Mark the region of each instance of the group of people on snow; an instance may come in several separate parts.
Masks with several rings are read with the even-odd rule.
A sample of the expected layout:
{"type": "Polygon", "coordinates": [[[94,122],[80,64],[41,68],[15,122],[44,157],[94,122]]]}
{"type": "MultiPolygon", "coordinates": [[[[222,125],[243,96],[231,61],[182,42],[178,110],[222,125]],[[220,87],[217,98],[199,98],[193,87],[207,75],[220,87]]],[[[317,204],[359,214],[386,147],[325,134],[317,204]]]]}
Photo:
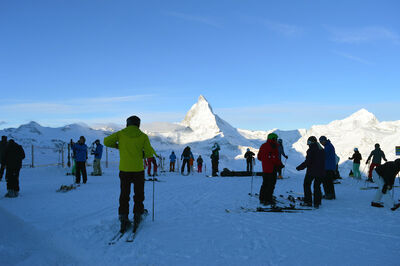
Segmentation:
{"type": "MultiPolygon", "coordinates": [[[[88,151],[89,149],[87,145],[85,144],[86,140],[84,136],[80,136],[79,140],[75,143],[71,138],[70,142],[70,146],[72,150],[72,159],[73,163],[72,172],[75,176],[75,183],[80,184],[82,178],[83,185],[87,183],[87,174],[86,165],[88,158],[88,151]]],[[[90,148],[91,155],[94,155],[93,167],[93,171],[91,175],[96,176],[102,176],[101,161],[103,150],[103,146],[98,139],[93,142],[90,148]]]]}
{"type": "Polygon", "coordinates": [[[20,189],[19,182],[19,174],[22,167],[22,161],[25,157],[25,152],[21,145],[15,142],[13,139],[7,140],[7,136],[2,136],[0,143],[0,181],[3,179],[4,171],[6,172],[5,177],[7,185],[7,192],[5,195],[5,197],[13,198],[18,197],[20,189]]]}

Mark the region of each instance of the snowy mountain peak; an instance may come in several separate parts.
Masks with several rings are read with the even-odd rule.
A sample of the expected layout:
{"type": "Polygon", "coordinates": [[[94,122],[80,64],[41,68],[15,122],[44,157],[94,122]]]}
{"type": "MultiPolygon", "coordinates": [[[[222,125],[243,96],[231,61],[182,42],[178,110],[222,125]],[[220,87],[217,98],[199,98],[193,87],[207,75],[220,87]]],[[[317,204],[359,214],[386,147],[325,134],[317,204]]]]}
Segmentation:
{"type": "Polygon", "coordinates": [[[377,117],[376,119],[375,115],[363,108],[358,111],[354,113],[344,120],[351,121],[357,121],[363,123],[370,123],[370,122],[374,123],[378,122],[377,117]]]}
{"type": "Polygon", "coordinates": [[[196,131],[200,130],[203,131],[207,129],[210,129],[216,133],[220,131],[217,125],[216,116],[213,111],[212,108],[204,96],[200,95],[196,104],[195,103],[187,113],[183,121],[182,120],[182,125],[189,127],[193,130],[196,131]]]}

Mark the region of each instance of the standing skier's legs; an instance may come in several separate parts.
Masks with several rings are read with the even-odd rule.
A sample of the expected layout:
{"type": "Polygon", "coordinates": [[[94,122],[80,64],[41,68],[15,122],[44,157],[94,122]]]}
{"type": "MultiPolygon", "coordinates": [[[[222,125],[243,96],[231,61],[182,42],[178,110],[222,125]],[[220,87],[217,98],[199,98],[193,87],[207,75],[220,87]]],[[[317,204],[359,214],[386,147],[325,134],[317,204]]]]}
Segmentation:
{"type": "Polygon", "coordinates": [[[218,160],[216,159],[212,159],[212,176],[217,176],[218,170],[218,160]]]}
{"type": "Polygon", "coordinates": [[[134,204],[133,213],[136,214],[142,214],[144,211],[144,205],[143,203],[145,198],[144,193],[144,186],[145,182],[144,171],[142,172],[132,173],[133,182],[134,186],[134,198],[133,196],[134,204]]]}
{"type": "Polygon", "coordinates": [[[97,158],[95,158],[93,162],[93,175],[98,176],[102,175],[101,164],[101,160],[97,158]]]}
{"type": "Polygon", "coordinates": [[[359,168],[360,168],[360,164],[356,163],[353,163],[353,170],[354,178],[359,179],[361,179],[361,174],[359,168]]]}
{"type": "Polygon", "coordinates": [[[375,167],[381,165],[379,164],[371,163],[369,170],[368,176],[368,180],[372,180],[372,173],[375,167]]]}
{"type": "Polygon", "coordinates": [[[119,175],[120,179],[120,188],[119,207],[118,212],[121,225],[120,232],[125,232],[130,223],[128,218],[129,212],[129,204],[131,185],[132,181],[130,177],[129,176],[129,172],[126,172],[120,171],[119,175]]]}
{"type": "Polygon", "coordinates": [[[322,196],[321,189],[321,178],[319,177],[315,177],[314,180],[314,199],[313,204],[314,202],[314,207],[318,208],[321,203],[322,196]]]}
{"type": "Polygon", "coordinates": [[[75,162],[75,175],[76,179],[75,183],[80,184],[81,176],[82,166],[82,162],[75,162]]]}
{"type": "Polygon", "coordinates": [[[198,167],[198,173],[202,173],[202,164],[199,164],[198,167]]]}
{"type": "Polygon", "coordinates": [[[385,183],[385,182],[381,176],[374,170],[372,174],[373,180],[378,186],[378,188],[375,195],[372,203],[380,203],[381,200],[383,196],[385,196],[387,200],[391,205],[392,206],[394,206],[394,202],[388,191],[384,194],[383,194],[382,190],[385,183]]]}
{"type": "Polygon", "coordinates": [[[5,164],[0,164],[0,182],[2,180],[4,173],[5,168],[5,164]]]}
{"type": "MultiPolygon", "coordinates": [[[[314,177],[307,175],[306,175],[304,179],[303,185],[304,191],[304,203],[307,204],[312,204],[312,198],[311,185],[314,179],[314,177]]],[[[314,183],[315,185],[315,182],[314,183]]]]}

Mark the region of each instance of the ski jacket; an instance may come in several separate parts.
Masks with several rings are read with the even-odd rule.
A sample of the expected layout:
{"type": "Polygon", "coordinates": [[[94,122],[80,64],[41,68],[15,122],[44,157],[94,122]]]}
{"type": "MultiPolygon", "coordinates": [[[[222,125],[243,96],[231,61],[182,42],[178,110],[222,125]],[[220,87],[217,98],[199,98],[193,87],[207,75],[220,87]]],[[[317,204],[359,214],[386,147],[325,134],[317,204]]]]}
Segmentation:
{"type": "Polygon", "coordinates": [[[220,148],[218,144],[215,144],[212,148],[212,153],[210,157],[213,160],[219,160],[219,152],[220,148]]]}
{"type": "Polygon", "coordinates": [[[0,141],[0,163],[3,164],[4,162],[6,149],[7,145],[7,141],[0,141]]]}
{"type": "Polygon", "coordinates": [[[174,163],[176,160],[176,155],[173,153],[172,153],[169,158],[170,158],[170,162],[174,163]]]}
{"type": "Polygon", "coordinates": [[[336,170],[336,164],[337,166],[336,159],[335,149],[334,147],[331,143],[330,140],[327,140],[324,148],[325,154],[325,169],[326,171],[331,170],[336,170]]]}
{"type": "Polygon", "coordinates": [[[99,144],[96,147],[95,151],[94,152],[95,158],[97,159],[101,159],[102,157],[103,149],[103,145],[99,144]]]}
{"type": "Polygon", "coordinates": [[[6,150],[4,156],[5,156],[4,161],[6,168],[13,169],[18,169],[22,167],[22,161],[25,157],[25,153],[21,145],[18,144],[13,141],[9,141],[6,147],[6,150]]]}
{"type": "Polygon", "coordinates": [[[302,170],[306,168],[307,168],[306,174],[307,176],[316,177],[324,177],[325,175],[325,152],[321,146],[317,143],[311,143],[307,152],[305,161],[296,168],[298,170],[302,170]]]}
{"type": "Polygon", "coordinates": [[[353,160],[353,163],[360,164],[360,162],[362,159],[362,158],[361,154],[357,151],[355,151],[353,155],[351,155],[353,156],[349,158],[349,160],[353,160]]]}
{"type": "Polygon", "coordinates": [[[104,145],[108,147],[115,148],[119,149],[120,159],[119,170],[125,172],[139,172],[144,171],[143,158],[149,158],[153,157],[154,151],[150,144],[148,136],[140,130],[136,125],[130,125],[125,128],[109,136],[104,138],[104,145]]]}
{"type": "Polygon", "coordinates": [[[285,154],[283,145],[278,143],[279,158],[281,159],[282,155],[286,157],[286,154],[285,154]]]}
{"type": "Polygon", "coordinates": [[[375,164],[381,164],[382,159],[386,161],[385,155],[383,151],[379,148],[375,148],[370,154],[367,160],[367,162],[369,162],[372,156],[372,163],[375,164]]]}
{"type": "Polygon", "coordinates": [[[197,164],[200,165],[204,164],[203,163],[203,160],[200,156],[197,160],[197,164]]]}
{"type": "Polygon", "coordinates": [[[72,147],[74,154],[74,158],[76,162],[86,162],[88,154],[88,148],[86,144],[75,143],[72,147]]]}
{"type": "Polygon", "coordinates": [[[279,157],[278,144],[275,140],[271,139],[268,139],[264,144],[262,144],[257,155],[258,161],[259,159],[262,163],[262,168],[264,173],[272,173],[280,168],[284,167],[283,166],[279,157]]]}
{"type": "Polygon", "coordinates": [[[375,169],[376,173],[384,179],[386,185],[388,185],[393,186],[395,179],[398,174],[400,170],[400,167],[397,165],[392,161],[388,162],[385,163],[385,164],[378,166],[375,169]]]}
{"type": "Polygon", "coordinates": [[[248,151],[244,154],[244,158],[246,158],[247,162],[252,162],[253,158],[255,155],[253,152],[249,151],[248,151]]]}
{"type": "Polygon", "coordinates": [[[181,155],[181,159],[185,159],[189,160],[193,158],[193,155],[189,147],[186,147],[181,155]]]}

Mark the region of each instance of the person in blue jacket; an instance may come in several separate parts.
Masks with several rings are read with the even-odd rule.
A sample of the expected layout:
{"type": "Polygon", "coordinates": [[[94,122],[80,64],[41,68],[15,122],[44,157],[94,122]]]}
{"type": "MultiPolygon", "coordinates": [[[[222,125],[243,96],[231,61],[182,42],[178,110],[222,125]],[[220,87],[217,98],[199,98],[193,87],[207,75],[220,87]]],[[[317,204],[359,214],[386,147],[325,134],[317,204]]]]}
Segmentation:
{"type": "Polygon", "coordinates": [[[102,176],[101,161],[103,150],[103,145],[101,144],[99,139],[97,139],[94,143],[96,146],[95,151],[94,149],[93,154],[95,157],[93,163],[93,175],[96,176],[102,176]]]}
{"type": "Polygon", "coordinates": [[[326,173],[325,176],[323,180],[323,185],[325,193],[325,199],[331,200],[336,199],[335,191],[333,182],[335,178],[336,164],[336,156],[335,149],[330,140],[325,137],[327,136],[322,136],[319,138],[319,142],[324,146],[325,156],[325,169],[326,173]]]}
{"type": "Polygon", "coordinates": [[[80,185],[81,176],[81,172],[82,174],[82,180],[85,185],[87,181],[86,162],[86,161],[88,157],[88,148],[84,141],[86,141],[84,136],[81,136],[78,142],[73,144],[72,147],[73,151],[75,155],[76,168],[75,173],[76,171],[76,178],[75,182],[80,185]]]}
{"type": "Polygon", "coordinates": [[[175,166],[176,156],[173,150],[172,152],[169,158],[170,158],[170,170],[168,171],[173,172],[175,171],[175,166]]]}

